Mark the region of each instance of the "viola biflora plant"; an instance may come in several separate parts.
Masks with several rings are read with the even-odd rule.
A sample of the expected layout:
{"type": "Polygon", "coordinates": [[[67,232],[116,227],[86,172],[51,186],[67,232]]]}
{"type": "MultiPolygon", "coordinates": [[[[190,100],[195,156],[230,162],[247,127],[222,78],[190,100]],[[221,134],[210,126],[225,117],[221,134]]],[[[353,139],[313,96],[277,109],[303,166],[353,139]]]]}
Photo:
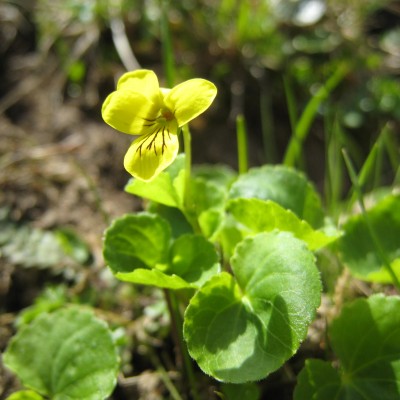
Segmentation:
{"type": "MultiPolygon", "coordinates": [[[[124,74],[118,82],[116,91],[109,95],[102,108],[103,119],[111,126],[125,133],[138,135],[125,155],[125,167],[133,176],[126,186],[127,192],[149,200],[147,211],[123,216],[115,221],[105,233],[104,257],[117,278],[124,281],[162,288],[181,303],[170,311],[176,315],[183,306],[183,339],[190,355],[205,373],[222,382],[241,383],[260,380],[283,365],[297,350],[306,336],[308,327],[313,320],[321,298],[321,282],[313,251],[334,240],[318,229],[322,223],[322,210],[318,194],[304,176],[294,170],[283,167],[260,167],[239,176],[226,167],[205,167],[191,170],[189,140],[184,139],[185,149],[178,156],[178,135],[182,128],[184,136],[189,134],[187,123],[207,109],[218,92],[211,82],[201,79],[188,80],[170,89],[160,89],[156,76],[152,71],[140,70],[124,74]]],[[[174,315],[170,320],[179,321],[181,316],[174,315]]]]}
{"type": "MultiPolygon", "coordinates": [[[[219,382],[219,397],[230,400],[241,398],[252,400],[260,398],[257,383],[281,367],[299,350],[321,302],[322,280],[326,283],[325,291],[336,284],[329,274],[330,266],[317,269],[317,260],[337,257],[350,273],[356,278],[396,290],[400,289],[400,195],[388,187],[371,194],[368,208],[364,205],[361,186],[376,155],[372,152],[358,177],[348,156],[344,157],[361,211],[350,213],[339,230],[329,223],[319,195],[303,173],[288,165],[263,166],[246,170],[243,147],[238,149],[240,174],[225,166],[192,166],[188,123],[210,107],[217,93],[216,87],[205,79],[191,79],[170,89],[160,88],[156,75],[150,70],[137,70],[123,75],[118,82],[117,89],[105,99],[101,113],[106,123],[119,131],[136,136],[126,154],[123,165],[132,176],[125,188],[126,192],[142,198],[145,211],[124,215],[114,221],[104,233],[104,259],[118,280],[163,289],[171,317],[171,332],[176,342],[177,356],[184,367],[182,385],[171,397],[181,399],[189,390],[194,400],[207,398],[207,391],[200,387],[192,361],[196,362],[203,372],[219,382]],[[183,133],[183,151],[179,152],[179,136],[183,133]]],[[[326,314],[328,328],[325,360],[308,359],[299,374],[294,394],[294,400],[400,399],[400,296],[379,293],[344,304],[344,293],[334,287],[338,301],[336,314],[326,314]]],[[[110,329],[89,311],[74,307],[43,314],[21,327],[4,354],[5,365],[17,374],[27,389],[12,395],[11,400],[69,399],[107,399],[115,385],[118,368],[117,348],[110,329]]]]}

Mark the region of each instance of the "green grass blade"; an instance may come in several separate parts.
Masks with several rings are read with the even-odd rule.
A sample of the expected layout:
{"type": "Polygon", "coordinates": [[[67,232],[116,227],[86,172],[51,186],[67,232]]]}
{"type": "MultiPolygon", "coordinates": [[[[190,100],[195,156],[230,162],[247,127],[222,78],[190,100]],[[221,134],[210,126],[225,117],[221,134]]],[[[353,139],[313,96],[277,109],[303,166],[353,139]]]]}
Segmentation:
{"type": "Polygon", "coordinates": [[[341,81],[349,71],[349,65],[346,63],[342,63],[336,70],[327,81],[310,100],[306,106],[296,125],[295,131],[292,136],[285,154],[283,163],[288,166],[294,166],[301,155],[302,145],[310,130],[311,125],[315,118],[319,107],[323,101],[327,99],[330,94],[341,81]]]}

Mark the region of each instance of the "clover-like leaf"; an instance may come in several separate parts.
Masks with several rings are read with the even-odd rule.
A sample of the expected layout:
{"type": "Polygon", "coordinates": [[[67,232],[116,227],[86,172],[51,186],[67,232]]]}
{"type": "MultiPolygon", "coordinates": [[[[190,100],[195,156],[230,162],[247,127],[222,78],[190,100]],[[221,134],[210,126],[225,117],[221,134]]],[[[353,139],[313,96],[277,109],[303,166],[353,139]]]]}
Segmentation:
{"type": "Polygon", "coordinates": [[[227,210],[233,215],[235,219],[250,229],[251,234],[269,231],[276,229],[293,233],[294,236],[306,242],[311,250],[315,250],[322,247],[335,240],[337,236],[328,236],[323,232],[318,230],[314,230],[307,222],[298,218],[292,211],[285,209],[278,204],[270,200],[251,199],[243,198],[239,198],[228,201],[227,210]]]}
{"type": "Polygon", "coordinates": [[[262,379],[282,365],[289,357],[293,355],[304,338],[320,301],[321,283],[313,254],[307,248],[303,242],[284,232],[259,233],[246,239],[237,246],[231,264],[235,277],[225,271],[213,277],[203,285],[191,300],[185,314],[184,335],[190,353],[204,372],[219,380],[234,383],[242,383],[262,379]]]}
{"type": "Polygon", "coordinates": [[[341,255],[344,262],[355,276],[361,279],[378,282],[386,283],[390,283],[392,280],[384,265],[384,261],[377,248],[377,244],[385,254],[399,280],[400,277],[400,195],[389,195],[384,198],[367,212],[368,221],[378,243],[374,242],[365,218],[362,214],[350,218],[342,227],[344,234],[338,243],[341,255]]]}
{"type": "Polygon", "coordinates": [[[331,363],[320,360],[308,360],[300,374],[294,396],[294,400],[324,400],[328,399],[345,400],[388,400],[400,398],[400,389],[399,385],[400,377],[400,296],[386,297],[380,293],[367,299],[359,299],[344,307],[341,314],[332,324],[329,331],[332,348],[339,360],[340,369],[333,367],[331,363]]]}
{"type": "Polygon", "coordinates": [[[312,227],[317,227],[321,226],[323,218],[323,212],[320,197],[312,185],[303,174],[296,170],[285,166],[267,166],[251,169],[245,174],[240,175],[236,182],[234,182],[230,190],[230,198],[256,198],[264,200],[271,200],[277,203],[283,207],[292,211],[301,219],[306,220],[312,227]]]}
{"type": "Polygon", "coordinates": [[[129,214],[115,220],[106,231],[105,235],[103,253],[105,259],[111,269],[114,273],[123,272],[130,272],[138,268],[152,268],[159,264],[164,264],[167,260],[171,237],[171,233],[169,225],[164,219],[157,215],[144,212],[136,214],[129,214]]]}
{"type": "Polygon", "coordinates": [[[114,389],[119,366],[118,354],[110,331],[105,323],[97,318],[89,311],[73,307],[59,310],[49,314],[43,314],[34,320],[31,324],[23,326],[10,342],[4,355],[4,362],[7,367],[16,373],[25,386],[37,392],[54,400],[76,399],[83,400],[98,400],[107,398],[114,389]]]}

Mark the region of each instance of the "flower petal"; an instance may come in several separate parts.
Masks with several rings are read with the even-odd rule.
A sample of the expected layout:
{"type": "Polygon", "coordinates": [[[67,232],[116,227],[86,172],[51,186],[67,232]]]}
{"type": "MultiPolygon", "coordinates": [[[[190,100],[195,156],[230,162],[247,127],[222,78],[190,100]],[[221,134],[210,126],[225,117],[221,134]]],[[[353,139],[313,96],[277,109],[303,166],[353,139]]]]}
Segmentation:
{"type": "Polygon", "coordinates": [[[164,99],[164,103],[174,114],[179,126],[180,127],[193,119],[206,110],[212,103],[217,93],[217,89],[214,84],[207,80],[197,78],[186,81],[172,88],[170,92],[165,95],[164,99]]]}
{"type": "Polygon", "coordinates": [[[149,181],[156,177],[159,173],[169,166],[175,159],[178,153],[179,145],[178,135],[170,132],[165,128],[160,127],[157,133],[140,137],[133,142],[125,155],[124,162],[125,169],[133,176],[138,179],[145,181],[149,181]]]}
{"type": "Polygon", "coordinates": [[[148,128],[154,123],[159,111],[159,107],[142,94],[128,90],[124,88],[113,92],[107,97],[102,106],[102,116],[105,122],[114,128],[124,133],[137,135],[146,134],[149,130],[148,128]]]}
{"type": "Polygon", "coordinates": [[[117,90],[130,90],[137,93],[141,93],[150,99],[154,104],[161,105],[161,98],[159,84],[158,79],[155,73],[150,70],[142,69],[129,72],[122,75],[118,81],[117,86],[117,90]]]}

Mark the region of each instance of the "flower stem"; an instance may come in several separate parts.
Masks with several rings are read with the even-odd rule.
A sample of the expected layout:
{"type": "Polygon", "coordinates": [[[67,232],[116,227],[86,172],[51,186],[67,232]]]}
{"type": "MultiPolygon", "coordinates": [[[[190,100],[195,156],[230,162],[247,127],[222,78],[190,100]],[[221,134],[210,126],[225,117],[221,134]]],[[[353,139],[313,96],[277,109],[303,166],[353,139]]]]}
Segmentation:
{"type": "Polygon", "coordinates": [[[182,127],[185,159],[185,174],[184,205],[185,209],[190,212],[191,206],[192,205],[191,200],[190,186],[191,176],[191,137],[189,129],[188,124],[186,124],[182,127]]]}
{"type": "Polygon", "coordinates": [[[244,117],[241,114],[237,116],[236,123],[237,138],[238,156],[238,166],[239,174],[247,173],[248,167],[248,151],[247,138],[247,134],[244,117]]]}
{"type": "Polygon", "coordinates": [[[161,26],[162,50],[163,62],[165,73],[167,86],[171,89],[174,85],[175,81],[175,73],[174,56],[171,36],[169,26],[168,10],[170,9],[169,0],[161,0],[161,11],[162,9],[161,18],[161,26]]]}

